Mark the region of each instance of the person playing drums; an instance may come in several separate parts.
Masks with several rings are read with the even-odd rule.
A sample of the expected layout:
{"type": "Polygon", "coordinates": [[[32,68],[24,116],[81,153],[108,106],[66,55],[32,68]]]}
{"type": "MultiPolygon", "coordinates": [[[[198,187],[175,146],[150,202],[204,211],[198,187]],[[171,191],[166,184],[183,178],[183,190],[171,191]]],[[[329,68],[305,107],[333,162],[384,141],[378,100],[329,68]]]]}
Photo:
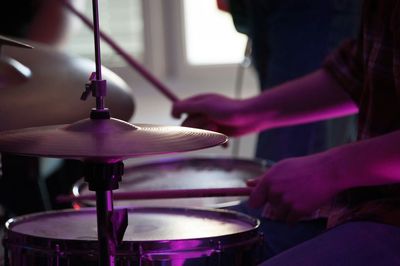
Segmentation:
{"type": "Polygon", "coordinates": [[[320,235],[266,261],[263,265],[356,265],[396,265],[400,260],[400,255],[397,250],[400,243],[400,188],[398,184],[400,180],[400,115],[399,97],[400,81],[400,21],[400,0],[381,1],[365,0],[363,4],[362,25],[358,39],[344,42],[335,52],[328,56],[320,69],[303,77],[280,85],[257,96],[239,100],[215,94],[198,95],[175,103],[172,112],[176,118],[188,113],[183,126],[210,128],[231,136],[238,136],[263,130],[307,123],[350,115],[358,113],[358,141],[312,155],[279,161],[260,178],[251,183],[254,188],[249,201],[251,208],[265,208],[263,214],[281,221],[293,223],[310,214],[325,204],[331,203],[332,207],[329,213],[328,230],[320,235]]]}

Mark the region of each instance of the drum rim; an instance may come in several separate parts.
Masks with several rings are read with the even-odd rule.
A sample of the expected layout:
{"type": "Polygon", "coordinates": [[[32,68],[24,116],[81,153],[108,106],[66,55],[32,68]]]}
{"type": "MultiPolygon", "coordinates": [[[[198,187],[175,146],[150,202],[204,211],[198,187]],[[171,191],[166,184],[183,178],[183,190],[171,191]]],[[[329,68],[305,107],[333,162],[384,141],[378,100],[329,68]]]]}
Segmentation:
{"type": "MultiPolygon", "coordinates": [[[[238,157],[234,158],[226,156],[223,157],[219,156],[210,156],[188,156],[181,156],[179,157],[170,157],[154,160],[139,164],[133,164],[125,167],[124,172],[124,176],[129,175],[129,173],[136,171],[134,170],[140,171],[140,169],[149,169],[149,167],[153,167],[161,165],[165,166],[169,164],[179,163],[181,162],[185,163],[194,162],[205,162],[209,161],[218,162],[228,162],[233,165],[237,165],[237,163],[242,163],[251,164],[254,166],[259,166],[262,172],[271,167],[274,163],[270,160],[259,158],[244,158],[238,157]]],[[[82,177],[76,181],[73,185],[71,195],[77,197],[81,196],[83,189],[87,188],[87,184],[82,177]]],[[[243,197],[238,197],[237,200],[232,200],[228,202],[220,203],[216,203],[204,208],[224,208],[233,206],[237,205],[238,200],[243,197]]],[[[74,203],[81,207],[91,207],[95,206],[94,201],[90,200],[75,201],[74,203]]],[[[142,206],[139,203],[138,207],[142,206]]],[[[133,208],[136,205],[132,205],[133,208]]]]}
{"type": "MultiPolygon", "coordinates": [[[[146,253],[158,252],[162,250],[164,252],[169,250],[176,251],[170,245],[182,243],[182,246],[189,241],[202,241],[197,248],[202,249],[207,249],[216,248],[216,244],[220,248],[230,247],[232,244],[244,242],[257,242],[261,237],[258,231],[260,224],[260,220],[251,216],[236,211],[207,208],[190,208],[168,207],[131,207],[127,209],[133,211],[143,210],[146,211],[159,211],[176,212],[193,211],[197,213],[202,213],[228,215],[232,218],[241,218],[241,221],[248,222],[251,227],[247,230],[241,232],[222,235],[195,238],[163,240],[164,239],[154,240],[147,240],[123,241],[117,253],[118,255],[138,253],[137,248],[146,253]]],[[[24,248],[23,243],[34,243],[36,246],[29,246],[28,249],[46,253],[63,254],[65,255],[78,253],[82,253],[82,246],[86,248],[83,252],[93,255],[97,254],[97,240],[79,240],[73,239],[51,238],[26,234],[12,230],[13,226],[45,216],[52,215],[56,216],[65,213],[73,213],[75,214],[96,212],[95,208],[83,208],[79,210],[68,209],[56,211],[48,211],[30,214],[12,218],[5,223],[4,244],[11,249],[14,247],[20,248],[24,248]]]]}
{"type": "Polygon", "coordinates": [[[156,160],[149,161],[142,163],[133,164],[125,167],[125,174],[128,174],[132,169],[136,169],[145,168],[150,166],[181,162],[198,161],[216,161],[225,162],[223,161],[230,162],[240,162],[249,163],[262,166],[262,169],[266,169],[274,163],[272,161],[260,158],[246,158],[236,157],[234,158],[226,156],[223,157],[214,155],[216,156],[191,156],[169,157],[163,158],[156,160]]]}

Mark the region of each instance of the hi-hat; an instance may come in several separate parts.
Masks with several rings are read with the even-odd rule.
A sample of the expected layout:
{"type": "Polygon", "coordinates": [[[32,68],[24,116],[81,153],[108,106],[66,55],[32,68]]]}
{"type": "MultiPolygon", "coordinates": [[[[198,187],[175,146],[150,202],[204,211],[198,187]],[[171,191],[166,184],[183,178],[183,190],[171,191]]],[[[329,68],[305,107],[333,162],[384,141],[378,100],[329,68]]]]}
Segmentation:
{"type": "MultiPolygon", "coordinates": [[[[0,130],[7,130],[23,128],[72,123],[89,116],[90,110],[94,105],[95,99],[91,96],[85,103],[79,100],[90,75],[95,69],[95,63],[91,60],[64,53],[44,45],[27,41],[35,49],[21,49],[17,47],[4,47],[3,54],[20,62],[32,71],[32,75],[26,82],[13,86],[4,87],[0,89],[0,130]]],[[[110,109],[113,117],[127,121],[132,117],[134,110],[134,103],[131,88],[118,76],[110,70],[102,67],[103,79],[107,81],[107,93],[106,104],[110,109]]]]}
{"type": "Polygon", "coordinates": [[[210,147],[225,143],[228,139],[225,135],[211,131],[177,126],[160,126],[144,124],[133,125],[117,119],[112,118],[110,119],[85,119],[69,125],[50,126],[31,128],[0,132],[0,152],[12,153],[23,155],[76,159],[93,161],[106,162],[118,161],[133,157],[189,151],[210,147]]]}

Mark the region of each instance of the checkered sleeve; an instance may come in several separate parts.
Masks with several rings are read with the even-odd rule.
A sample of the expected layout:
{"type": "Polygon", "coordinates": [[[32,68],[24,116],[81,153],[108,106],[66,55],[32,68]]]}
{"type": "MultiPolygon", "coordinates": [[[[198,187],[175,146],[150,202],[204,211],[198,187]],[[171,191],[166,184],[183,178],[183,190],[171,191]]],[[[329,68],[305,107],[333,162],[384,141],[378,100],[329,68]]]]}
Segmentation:
{"type": "Polygon", "coordinates": [[[323,63],[323,68],[326,69],[343,88],[357,104],[359,103],[363,86],[363,79],[362,54],[359,48],[358,43],[354,40],[346,40],[334,51],[329,55],[325,59],[323,63]]]}

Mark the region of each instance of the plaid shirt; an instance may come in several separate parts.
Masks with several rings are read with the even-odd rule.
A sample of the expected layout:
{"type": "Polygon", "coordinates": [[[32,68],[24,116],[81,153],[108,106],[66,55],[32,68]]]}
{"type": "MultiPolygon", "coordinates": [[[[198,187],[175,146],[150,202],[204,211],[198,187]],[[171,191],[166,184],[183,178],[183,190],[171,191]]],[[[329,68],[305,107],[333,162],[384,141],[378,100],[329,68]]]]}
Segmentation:
{"type": "MultiPolygon", "coordinates": [[[[388,133],[400,129],[400,0],[364,0],[362,26],[357,40],[346,41],[333,53],[327,57],[323,67],[342,85],[359,107],[359,121],[358,136],[360,140],[388,133]]],[[[400,226],[400,185],[386,185],[371,187],[350,189],[340,194],[335,201],[333,209],[329,217],[328,227],[350,220],[370,220],[400,226]]]]}

